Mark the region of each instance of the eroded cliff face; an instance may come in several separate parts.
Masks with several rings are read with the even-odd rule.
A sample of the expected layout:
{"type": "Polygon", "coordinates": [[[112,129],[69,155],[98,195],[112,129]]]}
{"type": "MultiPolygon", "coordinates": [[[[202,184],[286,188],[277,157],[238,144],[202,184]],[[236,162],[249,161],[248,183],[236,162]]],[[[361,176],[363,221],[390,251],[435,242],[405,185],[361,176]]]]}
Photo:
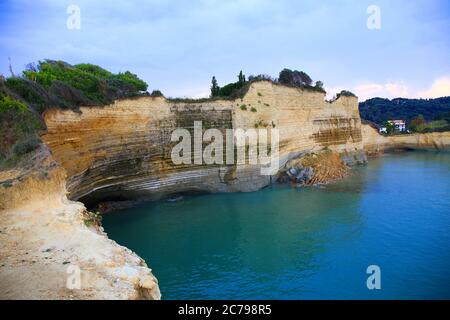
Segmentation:
{"type": "Polygon", "coordinates": [[[188,192],[216,192],[253,191],[270,184],[271,176],[261,175],[260,165],[208,165],[204,164],[176,165],[172,162],[171,151],[176,142],[170,141],[173,130],[183,128],[193,132],[194,121],[202,121],[203,130],[215,128],[223,132],[227,129],[274,128],[279,130],[280,139],[279,154],[281,166],[302,154],[320,151],[325,148],[338,152],[348,162],[364,160],[363,152],[375,154],[391,149],[403,148],[418,149],[450,149],[450,132],[384,137],[369,125],[361,125],[356,97],[341,97],[332,103],[326,102],[324,94],[276,85],[269,82],[255,82],[242,99],[214,101],[199,103],[179,103],[160,98],[145,97],[118,101],[106,107],[82,107],[80,112],[52,110],[44,114],[48,130],[42,137],[52,154],[45,148],[43,158],[28,172],[13,170],[0,172],[0,181],[13,183],[0,186],[0,238],[2,242],[0,257],[4,265],[0,273],[0,298],[137,299],[160,299],[157,281],[143,260],[127,249],[108,239],[102,230],[86,226],[83,220],[86,210],[82,203],[70,201],[80,199],[94,202],[107,199],[138,198],[158,199],[166,196],[188,192]],[[68,265],[80,266],[83,276],[80,290],[68,290],[66,282],[68,265]]]}
{"type": "Polygon", "coordinates": [[[377,130],[369,125],[363,124],[362,126],[362,130],[364,149],[369,155],[376,155],[383,152],[397,149],[426,150],[446,150],[450,149],[450,132],[438,132],[419,134],[410,134],[390,136],[384,136],[379,134],[377,130]]]}
{"type": "Polygon", "coordinates": [[[66,177],[65,170],[50,157],[45,147],[35,153],[41,158],[36,161],[36,167],[25,170],[0,171],[0,181],[8,179],[9,183],[7,187],[0,185],[0,259],[2,263],[0,270],[0,299],[160,299],[160,293],[157,281],[144,261],[128,249],[119,245],[106,237],[101,228],[86,225],[84,221],[86,210],[82,203],[67,200],[65,187],[66,177]],[[73,276],[79,275],[78,279],[73,276]]]}
{"type": "Polygon", "coordinates": [[[111,198],[141,198],[158,199],[165,196],[188,192],[217,192],[254,191],[269,184],[271,176],[261,175],[260,165],[243,164],[239,165],[174,165],[170,157],[172,148],[178,142],[171,142],[171,135],[174,129],[184,128],[192,132],[194,121],[202,121],[203,129],[216,128],[223,132],[227,129],[274,128],[279,129],[280,141],[279,156],[282,164],[301,153],[321,150],[325,147],[350,156],[363,152],[361,125],[356,97],[341,97],[332,103],[326,102],[323,93],[276,85],[266,81],[253,83],[243,99],[211,101],[200,103],[175,103],[162,98],[145,97],[118,101],[111,105],[100,108],[82,107],[79,114],[72,111],[52,110],[44,114],[48,131],[42,138],[49,147],[54,157],[67,171],[67,186],[70,198],[96,201],[111,198]]]}

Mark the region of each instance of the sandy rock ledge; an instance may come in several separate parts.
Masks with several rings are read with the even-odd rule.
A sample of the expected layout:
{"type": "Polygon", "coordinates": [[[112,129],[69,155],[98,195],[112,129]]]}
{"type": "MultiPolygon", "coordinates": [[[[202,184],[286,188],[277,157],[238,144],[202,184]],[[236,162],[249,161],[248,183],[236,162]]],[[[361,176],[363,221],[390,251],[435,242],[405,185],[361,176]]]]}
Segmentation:
{"type": "MultiPolygon", "coordinates": [[[[50,159],[46,159],[40,166],[39,171],[32,169],[28,172],[13,171],[8,173],[8,183],[0,183],[0,299],[161,299],[157,280],[144,261],[130,250],[107,238],[101,227],[87,226],[83,219],[86,209],[82,203],[68,200],[66,196],[65,183],[65,171],[50,159]]],[[[5,178],[7,173],[1,172],[5,178]]]]}

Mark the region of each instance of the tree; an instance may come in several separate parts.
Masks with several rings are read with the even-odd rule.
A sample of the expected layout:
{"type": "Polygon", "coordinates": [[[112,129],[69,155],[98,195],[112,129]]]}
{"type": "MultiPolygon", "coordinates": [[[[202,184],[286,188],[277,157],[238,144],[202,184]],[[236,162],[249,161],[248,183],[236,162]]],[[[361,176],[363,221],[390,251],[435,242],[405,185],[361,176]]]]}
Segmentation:
{"type": "Polygon", "coordinates": [[[220,86],[219,88],[218,83],[214,75],[212,78],[211,93],[211,95],[209,96],[214,97],[218,96],[220,90],[220,86]]]}
{"type": "Polygon", "coordinates": [[[422,125],[423,126],[426,122],[422,114],[419,114],[416,118],[412,119],[409,125],[409,129],[412,131],[420,131],[422,125]]]}
{"type": "Polygon", "coordinates": [[[239,84],[243,85],[246,81],[245,76],[242,71],[243,70],[241,70],[238,76],[238,80],[239,84]]]}
{"type": "Polygon", "coordinates": [[[390,134],[394,133],[395,129],[395,126],[391,123],[387,121],[385,121],[383,125],[384,125],[385,128],[386,126],[386,133],[388,134],[390,134]]]}
{"type": "Polygon", "coordinates": [[[279,83],[289,85],[293,84],[293,74],[292,70],[284,68],[279,74],[279,78],[278,79],[279,83]]]}
{"type": "Polygon", "coordinates": [[[302,85],[306,85],[311,86],[313,81],[312,80],[309,75],[302,71],[294,71],[294,79],[295,83],[301,86],[302,85]]]}
{"type": "Polygon", "coordinates": [[[257,75],[251,75],[248,77],[248,81],[252,82],[253,81],[265,80],[273,82],[275,82],[275,81],[270,75],[264,74],[261,74],[257,75]]]}
{"type": "Polygon", "coordinates": [[[293,71],[289,69],[285,68],[280,72],[278,81],[283,84],[288,85],[301,87],[302,86],[311,86],[312,84],[312,80],[309,75],[302,71],[295,70],[293,71]]]}
{"type": "Polygon", "coordinates": [[[164,96],[162,92],[159,90],[153,90],[151,94],[149,95],[152,97],[162,97],[164,96]]]}
{"type": "Polygon", "coordinates": [[[323,89],[323,82],[321,81],[316,81],[315,86],[316,88],[320,88],[323,89]]]}

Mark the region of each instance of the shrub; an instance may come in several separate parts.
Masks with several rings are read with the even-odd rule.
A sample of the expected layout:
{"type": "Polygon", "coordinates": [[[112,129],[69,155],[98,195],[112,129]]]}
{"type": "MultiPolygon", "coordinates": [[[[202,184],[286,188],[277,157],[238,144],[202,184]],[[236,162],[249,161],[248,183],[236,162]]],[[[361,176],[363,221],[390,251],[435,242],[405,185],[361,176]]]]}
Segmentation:
{"type": "Polygon", "coordinates": [[[244,93],[244,90],[247,86],[247,82],[244,75],[242,71],[238,74],[238,82],[230,83],[222,87],[218,87],[217,81],[214,76],[212,80],[211,93],[211,97],[224,97],[233,98],[242,97],[244,93]]]}
{"type": "Polygon", "coordinates": [[[347,90],[342,90],[341,92],[337,94],[337,98],[341,97],[339,96],[355,97],[357,96],[353,93],[347,90]]]}
{"type": "Polygon", "coordinates": [[[260,121],[255,122],[254,127],[257,128],[262,127],[266,128],[270,125],[268,123],[262,120],[258,120],[260,121]]]}
{"type": "Polygon", "coordinates": [[[137,75],[130,72],[131,71],[127,71],[124,73],[120,73],[116,76],[115,77],[128,83],[133,85],[138,91],[146,91],[148,87],[147,83],[137,77],[137,75]]]}
{"type": "Polygon", "coordinates": [[[253,107],[251,107],[250,111],[253,112],[257,112],[257,109],[253,107]]]}
{"type": "Polygon", "coordinates": [[[14,145],[13,149],[14,155],[19,156],[19,157],[37,149],[41,143],[41,140],[36,137],[32,137],[24,140],[25,141],[20,141],[14,145]]]}
{"type": "MultiPolygon", "coordinates": [[[[23,73],[25,78],[29,80],[34,81],[41,85],[48,91],[56,81],[64,84],[79,91],[82,95],[90,100],[90,104],[102,105],[110,103],[115,99],[129,97],[137,95],[142,91],[147,90],[147,84],[129,71],[122,73],[114,74],[98,66],[91,64],[80,64],[73,66],[62,61],[56,61],[48,60],[41,62],[36,69],[26,70],[23,73]]],[[[82,101],[87,100],[82,97],[74,102],[77,106],[82,101]]]]}
{"type": "Polygon", "coordinates": [[[276,82],[274,78],[273,79],[270,75],[264,74],[261,74],[257,75],[251,75],[248,77],[248,81],[250,82],[261,81],[265,81],[276,82]]]}
{"type": "Polygon", "coordinates": [[[83,220],[86,226],[89,227],[93,226],[93,227],[97,228],[101,226],[102,216],[100,212],[95,212],[85,211],[83,214],[83,220]]]}
{"type": "Polygon", "coordinates": [[[323,90],[323,85],[324,85],[322,81],[316,81],[315,86],[317,88],[322,88],[323,90]]]}
{"type": "Polygon", "coordinates": [[[114,75],[110,72],[96,65],[87,63],[81,63],[83,64],[78,64],[74,66],[77,69],[91,74],[97,77],[102,78],[112,78],[114,75]]]}
{"type": "Polygon", "coordinates": [[[5,189],[9,188],[13,186],[13,184],[11,180],[7,180],[2,183],[2,184],[5,189]]]}
{"type": "Polygon", "coordinates": [[[6,86],[12,91],[24,99],[27,103],[32,104],[42,109],[46,102],[42,95],[44,90],[40,92],[33,87],[29,80],[23,78],[17,77],[10,77],[5,81],[6,86]]]}
{"type": "Polygon", "coordinates": [[[244,104],[243,103],[240,107],[241,110],[246,111],[247,110],[247,106],[244,104]]]}
{"type": "Polygon", "coordinates": [[[25,104],[8,96],[3,96],[0,100],[0,158],[4,159],[9,156],[12,148],[19,140],[24,140],[31,135],[33,135],[42,125],[36,117],[32,113],[25,104]]]}
{"type": "Polygon", "coordinates": [[[219,97],[226,97],[230,96],[237,91],[243,87],[243,84],[239,82],[235,82],[237,83],[231,83],[224,86],[219,89],[218,94],[219,97]]]}
{"type": "Polygon", "coordinates": [[[153,90],[150,96],[153,97],[162,97],[164,96],[160,90],[153,90]]]}

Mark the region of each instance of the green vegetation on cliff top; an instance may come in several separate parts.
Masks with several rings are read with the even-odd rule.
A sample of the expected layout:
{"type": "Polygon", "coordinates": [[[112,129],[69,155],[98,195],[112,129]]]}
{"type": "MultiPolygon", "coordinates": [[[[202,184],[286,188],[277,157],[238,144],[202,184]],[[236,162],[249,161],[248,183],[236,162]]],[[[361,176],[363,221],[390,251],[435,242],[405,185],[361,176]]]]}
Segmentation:
{"type": "Polygon", "coordinates": [[[250,75],[247,80],[241,69],[237,77],[239,81],[230,83],[220,87],[215,76],[212,77],[210,98],[227,98],[231,99],[243,97],[247,91],[251,83],[257,81],[269,81],[273,83],[291,87],[300,88],[304,90],[315,91],[325,93],[327,92],[323,88],[323,82],[317,80],[313,87],[313,82],[309,75],[302,71],[292,70],[284,68],[279,74],[279,78],[273,78],[269,75],[261,74],[256,76],[250,75]]]}
{"type": "MultiPolygon", "coordinates": [[[[19,161],[21,156],[37,148],[40,143],[38,131],[45,129],[41,114],[49,108],[71,109],[78,112],[80,106],[103,106],[112,103],[115,99],[130,98],[145,95],[153,97],[163,97],[163,92],[154,89],[150,95],[147,91],[149,85],[129,71],[121,72],[115,74],[96,65],[86,63],[71,65],[62,61],[45,60],[34,64],[28,64],[21,75],[13,75],[6,79],[0,75],[0,167],[6,163],[13,163],[19,161]]],[[[412,127],[419,131],[424,132],[438,130],[449,130],[450,97],[437,99],[423,100],[396,99],[392,100],[376,98],[360,104],[361,118],[380,124],[389,119],[404,119],[410,122],[421,113],[425,121],[417,118],[412,127]],[[429,123],[433,119],[438,122],[429,123]]],[[[276,84],[325,93],[322,81],[316,81],[314,86],[310,76],[302,71],[283,69],[277,79],[263,74],[246,78],[241,70],[238,75],[238,81],[221,87],[213,76],[210,98],[198,99],[167,99],[172,102],[203,102],[218,99],[234,99],[243,97],[252,83],[256,81],[270,81],[276,84]]],[[[348,91],[342,91],[335,97],[355,95],[348,91]]],[[[246,105],[241,105],[242,111],[247,109],[246,105]]],[[[255,107],[250,110],[256,112],[255,107]]]]}
{"type": "Polygon", "coordinates": [[[6,79],[0,76],[0,164],[12,163],[19,161],[21,156],[33,150],[39,146],[38,130],[45,129],[41,116],[46,109],[53,108],[58,108],[78,110],[79,106],[100,106],[112,103],[116,99],[133,97],[145,94],[148,86],[145,82],[129,71],[115,74],[93,64],[85,64],[71,65],[61,61],[44,60],[36,64],[29,64],[20,76],[13,75],[6,79]]]}

